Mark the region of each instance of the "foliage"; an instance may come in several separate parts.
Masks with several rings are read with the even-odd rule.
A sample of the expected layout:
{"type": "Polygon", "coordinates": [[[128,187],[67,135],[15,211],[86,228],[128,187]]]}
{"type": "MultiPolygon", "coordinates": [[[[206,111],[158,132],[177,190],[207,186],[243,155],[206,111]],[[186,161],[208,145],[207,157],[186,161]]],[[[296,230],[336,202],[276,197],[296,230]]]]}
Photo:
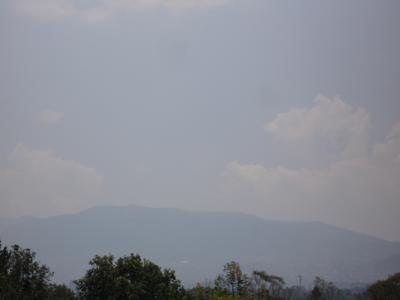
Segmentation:
{"type": "Polygon", "coordinates": [[[375,300],[396,300],[400,299],[400,273],[397,273],[389,277],[385,280],[382,280],[378,281],[372,285],[368,288],[368,292],[372,299],[375,300]]]}
{"type": "Polygon", "coordinates": [[[234,261],[232,261],[225,264],[223,269],[223,273],[216,278],[215,283],[217,294],[222,295],[229,295],[233,296],[238,295],[244,295],[248,289],[250,284],[249,280],[246,274],[243,273],[239,264],[234,261]]]}
{"type": "Polygon", "coordinates": [[[338,299],[339,297],[339,290],[332,282],[328,282],[323,279],[317,276],[314,280],[314,287],[312,291],[312,299],[333,300],[338,299]]]}
{"type": "Polygon", "coordinates": [[[318,300],[322,299],[322,293],[319,287],[318,286],[314,286],[314,287],[311,292],[311,300],[318,300]]]}
{"type": "Polygon", "coordinates": [[[239,264],[239,263],[232,261],[224,265],[222,273],[216,277],[213,287],[199,284],[194,288],[188,291],[188,297],[193,300],[234,300],[238,299],[247,300],[264,300],[283,299],[282,295],[284,286],[284,280],[280,277],[268,274],[264,271],[254,271],[251,276],[249,276],[243,272],[239,264]]]}
{"type": "Polygon", "coordinates": [[[271,299],[269,298],[279,299],[282,291],[285,284],[284,279],[280,277],[275,275],[270,275],[263,271],[253,271],[253,275],[252,280],[253,284],[253,288],[257,296],[257,299],[271,299]]]}
{"type": "Polygon", "coordinates": [[[159,266],[146,259],[142,260],[140,256],[131,254],[130,256],[121,257],[115,261],[113,255],[101,256],[95,256],[90,262],[91,267],[83,278],[75,282],[80,298],[88,300],[117,300],[121,299],[132,300],[152,300],[156,299],[165,300],[176,300],[183,299],[184,295],[184,290],[180,282],[175,277],[174,271],[167,269],[162,270],[159,266]]]}
{"type": "Polygon", "coordinates": [[[400,300],[400,273],[391,276],[384,280],[377,281],[366,290],[360,290],[356,293],[351,291],[337,288],[334,284],[319,277],[315,277],[313,289],[308,290],[301,286],[286,287],[283,278],[257,270],[252,272],[250,276],[243,272],[238,262],[232,261],[225,264],[222,273],[216,277],[213,284],[199,284],[194,288],[186,291],[176,277],[174,271],[169,269],[162,269],[154,263],[137,255],[133,254],[116,259],[112,255],[96,256],[89,262],[90,266],[84,277],[74,282],[78,293],[78,299],[72,290],[65,285],[50,283],[52,274],[48,268],[36,261],[36,254],[28,249],[23,249],[16,245],[10,248],[4,247],[0,244],[0,299],[17,300],[113,300],[279,300],[400,300]]]}
{"type": "Polygon", "coordinates": [[[36,254],[28,249],[23,249],[16,245],[12,246],[10,250],[6,247],[2,247],[0,241],[0,299],[17,300],[41,300],[47,297],[48,286],[50,278],[52,274],[46,266],[41,264],[35,260],[36,254]]]}
{"type": "Polygon", "coordinates": [[[48,294],[46,299],[49,300],[74,300],[75,298],[74,292],[64,284],[58,285],[60,284],[50,284],[48,288],[48,294]]]}

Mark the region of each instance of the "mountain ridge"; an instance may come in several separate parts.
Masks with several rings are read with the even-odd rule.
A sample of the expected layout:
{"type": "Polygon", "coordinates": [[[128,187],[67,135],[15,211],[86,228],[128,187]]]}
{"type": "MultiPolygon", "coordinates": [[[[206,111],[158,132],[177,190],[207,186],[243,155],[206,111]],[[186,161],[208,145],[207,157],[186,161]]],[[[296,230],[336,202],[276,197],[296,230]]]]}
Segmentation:
{"type": "Polygon", "coordinates": [[[224,263],[231,260],[238,260],[248,272],[254,269],[265,269],[269,272],[283,276],[289,284],[295,284],[298,275],[302,275],[306,284],[311,282],[314,276],[319,275],[336,282],[370,282],[400,270],[400,243],[386,240],[319,222],[296,222],[268,220],[248,214],[229,212],[190,211],[172,208],[153,208],[131,205],[129,206],[104,206],[91,208],[77,213],[44,218],[27,218],[8,227],[1,232],[1,239],[8,244],[17,243],[24,247],[30,248],[38,253],[38,258],[53,270],[57,281],[68,282],[81,276],[88,265],[88,261],[93,255],[113,253],[117,256],[138,253],[164,266],[173,268],[186,285],[192,285],[199,281],[214,278],[221,270],[224,263]]]}

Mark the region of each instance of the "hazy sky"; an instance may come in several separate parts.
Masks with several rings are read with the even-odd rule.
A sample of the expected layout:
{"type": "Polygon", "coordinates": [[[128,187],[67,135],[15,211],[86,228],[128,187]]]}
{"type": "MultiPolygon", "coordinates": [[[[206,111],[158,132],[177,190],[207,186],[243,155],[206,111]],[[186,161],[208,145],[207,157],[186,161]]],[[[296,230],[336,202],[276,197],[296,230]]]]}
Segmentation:
{"type": "Polygon", "coordinates": [[[0,216],[11,217],[26,215],[45,216],[74,212],[96,205],[136,204],[149,206],[249,212],[271,219],[298,220],[317,220],[400,242],[400,1],[363,1],[170,0],[2,0],[0,5],[0,216]]]}

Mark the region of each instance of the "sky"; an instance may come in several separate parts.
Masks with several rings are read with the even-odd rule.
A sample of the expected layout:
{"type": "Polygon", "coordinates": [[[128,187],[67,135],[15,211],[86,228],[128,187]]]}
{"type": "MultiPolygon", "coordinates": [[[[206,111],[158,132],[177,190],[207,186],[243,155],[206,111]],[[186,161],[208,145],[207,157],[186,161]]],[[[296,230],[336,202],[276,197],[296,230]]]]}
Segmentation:
{"type": "Polygon", "coordinates": [[[251,213],[268,219],[302,221],[319,221],[400,242],[400,46],[400,2],[396,0],[379,1],[365,0],[306,1],[231,0],[2,0],[0,8],[0,217],[49,216],[76,212],[98,205],[137,205],[251,213]]]}

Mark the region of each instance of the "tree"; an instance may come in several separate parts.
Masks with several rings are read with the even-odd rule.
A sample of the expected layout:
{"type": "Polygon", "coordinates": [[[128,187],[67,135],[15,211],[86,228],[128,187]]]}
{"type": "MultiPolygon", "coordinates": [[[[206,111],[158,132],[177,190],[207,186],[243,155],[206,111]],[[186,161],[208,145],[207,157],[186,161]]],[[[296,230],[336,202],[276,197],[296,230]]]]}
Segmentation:
{"type": "Polygon", "coordinates": [[[50,284],[48,288],[48,291],[47,300],[74,300],[75,298],[74,292],[64,284],[58,285],[60,284],[50,284]]]}
{"type": "Polygon", "coordinates": [[[322,292],[321,292],[319,287],[318,286],[314,286],[314,287],[311,292],[311,299],[314,300],[318,300],[322,299],[322,292]]]}
{"type": "Polygon", "coordinates": [[[247,276],[243,273],[240,266],[237,262],[233,261],[229,262],[224,265],[223,273],[223,277],[222,275],[223,280],[229,289],[230,292],[233,296],[242,294],[247,285],[248,281],[248,280],[247,276]]]}
{"type": "Polygon", "coordinates": [[[220,275],[217,276],[214,282],[214,290],[213,288],[214,294],[221,295],[229,295],[228,284],[224,276],[220,274],[220,275]]]}
{"type": "Polygon", "coordinates": [[[317,276],[314,280],[314,289],[317,288],[320,293],[320,298],[316,298],[318,299],[331,300],[337,299],[340,293],[339,289],[331,282],[328,282],[321,278],[317,276]]]}
{"type": "Polygon", "coordinates": [[[52,274],[46,265],[42,265],[35,260],[36,254],[29,249],[23,249],[16,245],[12,246],[10,250],[6,247],[2,247],[0,241],[0,299],[17,300],[36,300],[46,299],[47,295],[50,278],[52,274]]]}
{"type": "Polygon", "coordinates": [[[372,298],[374,300],[396,300],[400,299],[400,273],[397,273],[391,276],[390,276],[385,280],[380,280],[371,285],[368,289],[368,293],[372,298]]]}
{"type": "Polygon", "coordinates": [[[98,256],[96,255],[89,263],[91,267],[86,273],[85,277],[75,282],[80,296],[86,299],[114,299],[115,291],[115,271],[114,258],[112,255],[106,256],[98,256]]]}
{"type": "Polygon", "coordinates": [[[79,296],[83,299],[90,300],[117,300],[121,299],[134,300],[152,300],[156,299],[165,300],[176,300],[183,299],[184,295],[184,290],[179,280],[176,279],[174,271],[167,269],[162,270],[159,266],[146,259],[142,260],[140,256],[131,254],[131,255],[122,257],[115,261],[113,255],[101,256],[95,256],[90,262],[90,268],[82,279],[75,281],[79,296]]]}
{"type": "Polygon", "coordinates": [[[258,299],[269,299],[269,296],[278,297],[280,292],[281,292],[285,283],[282,277],[274,275],[270,275],[263,271],[253,271],[253,283],[255,291],[257,295],[258,299]]]}

